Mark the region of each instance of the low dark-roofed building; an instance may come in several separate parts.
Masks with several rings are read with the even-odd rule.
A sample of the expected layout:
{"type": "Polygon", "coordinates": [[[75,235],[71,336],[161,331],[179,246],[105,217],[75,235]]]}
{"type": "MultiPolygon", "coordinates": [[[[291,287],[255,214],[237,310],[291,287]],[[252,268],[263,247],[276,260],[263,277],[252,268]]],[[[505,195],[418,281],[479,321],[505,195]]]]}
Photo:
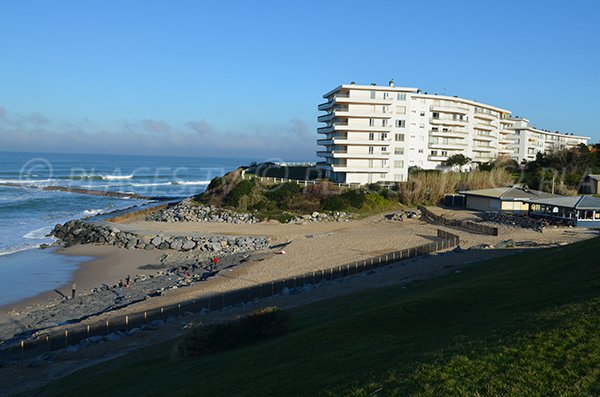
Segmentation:
{"type": "Polygon", "coordinates": [[[578,193],[583,194],[599,194],[600,190],[600,174],[588,174],[583,180],[579,186],[578,193]]]}
{"type": "Polygon", "coordinates": [[[471,209],[488,212],[507,212],[526,213],[529,209],[528,203],[533,200],[543,198],[562,197],[557,195],[552,194],[541,191],[529,189],[527,186],[513,186],[509,187],[464,191],[459,192],[466,197],[466,208],[471,209]]]}
{"type": "Polygon", "coordinates": [[[551,198],[543,198],[530,202],[529,207],[529,216],[536,217],[542,217],[563,220],[575,226],[594,228],[600,228],[600,198],[592,196],[580,195],[578,196],[562,196],[551,198]]]}

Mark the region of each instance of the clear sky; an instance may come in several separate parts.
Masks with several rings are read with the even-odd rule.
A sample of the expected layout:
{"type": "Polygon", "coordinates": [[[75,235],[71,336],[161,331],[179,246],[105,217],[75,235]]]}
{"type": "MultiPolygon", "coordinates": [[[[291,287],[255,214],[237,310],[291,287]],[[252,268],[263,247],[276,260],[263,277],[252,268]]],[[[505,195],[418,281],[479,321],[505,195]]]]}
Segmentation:
{"type": "Polygon", "coordinates": [[[536,127],[592,136],[594,142],[600,139],[598,117],[600,82],[600,2],[596,1],[357,1],[238,1],[0,1],[0,150],[97,152],[212,156],[279,157],[291,160],[314,159],[317,107],[323,94],[341,83],[384,84],[393,77],[397,85],[417,87],[427,92],[461,96],[512,110],[512,114],[529,118],[536,127]]]}

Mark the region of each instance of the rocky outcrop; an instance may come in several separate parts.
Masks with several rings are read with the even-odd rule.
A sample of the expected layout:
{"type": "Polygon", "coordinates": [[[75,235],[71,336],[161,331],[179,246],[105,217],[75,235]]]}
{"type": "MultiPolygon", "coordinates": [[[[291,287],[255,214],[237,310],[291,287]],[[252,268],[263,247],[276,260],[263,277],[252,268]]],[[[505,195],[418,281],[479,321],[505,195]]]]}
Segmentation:
{"type": "Polygon", "coordinates": [[[344,212],[339,212],[337,211],[329,214],[325,213],[314,212],[311,214],[304,215],[300,217],[296,217],[289,220],[288,223],[297,224],[303,224],[311,222],[347,222],[351,219],[351,215],[344,212]]]}
{"type": "Polygon", "coordinates": [[[173,222],[210,222],[238,224],[247,223],[258,223],[259,219],[248,213],[239,213],[222,209],[212,206],[206,206],[200,205],[188,199],[169,207],[148,215],[145,220],[150,221],[173,222]]]}
{"type": "Polygon", "coordinates": [[[196,235],[192,236],[148,235],[143,236],[123,231],[113,226],[77,220],[72,220],[62,225],[58,224],[50,234],[60,240],[67,245],[84,244],[98,244],[111,245],[130,249],[190,251],[195,250],[210,252],[231,253],[256,250],[268,246],[268,240],[264,237],[246,236],[242,237],[236,236],[220,236],[208,235],[204,236],[196,235]]]}

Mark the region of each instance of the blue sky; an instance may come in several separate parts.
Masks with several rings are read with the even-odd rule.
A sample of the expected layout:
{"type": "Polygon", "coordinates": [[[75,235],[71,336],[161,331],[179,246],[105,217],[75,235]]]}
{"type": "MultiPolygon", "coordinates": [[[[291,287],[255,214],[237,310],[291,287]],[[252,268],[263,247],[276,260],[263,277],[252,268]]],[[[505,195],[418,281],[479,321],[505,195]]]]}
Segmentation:
{"type": "Polygon", "coordinates": [[[427,92],[461,96],[513,110],[513,114],[529,118],[537,127],[592,136],[594,142],[600,138],[596,119],[600,86],[600,26],[597,22],[600,9],[597,1],[507,1],[499,2],[441,1],[344,2],[220,1],[23,1],[0,1],[0,139],[0,150],[58,151],[216,156],[239,156],[249,151],[258,157],[280,157],[291,160],[314,159],[317,107],[323,93],[343,82],[384,84],[393,77],[398,85],[418,87],[427,92]]]}

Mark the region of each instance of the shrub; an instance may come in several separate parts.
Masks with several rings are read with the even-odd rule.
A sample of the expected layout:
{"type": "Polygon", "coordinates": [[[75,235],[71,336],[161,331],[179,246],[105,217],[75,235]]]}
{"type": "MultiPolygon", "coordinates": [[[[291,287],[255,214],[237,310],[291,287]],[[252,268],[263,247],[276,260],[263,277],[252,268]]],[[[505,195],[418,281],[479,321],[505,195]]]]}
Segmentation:
{"type": "Polygon", "coordinates": [[[283,209],[287,209],[289,200],[296,197],[302,192],[303,188],[302,186],[296,183],[292,182],[287,182],[285,183],[279,184],[272,187],[267,191],[266,195],[268,199],[274,201],[278,207],[283,209]]]}
{"type": "Polygon", "coordinates": [[[243,180],[239,182],[237,186],[228,193],[224,200],[224,204],[229,206],[236,207],[239,205],[240,198],[251,193],[256,184],[255,180],[251,179],[252,180],[243,180]]]}
{"type": "Polygon", "coordinates": [[[382,208],[389,206],[391,204],[390,200],[386,199],[383,195],[376,193],[367,193],[365,198],[366,206],[370,207],[371,209],[382,208]]]}
{"type": "Polygon", "coordinates": [[[217,188],[223,185],[224,181],[225,180],[221,177],[214,177],[210,182],[207,188],[207,190],[212,190],[217,188]]]}
{"type": "Polygon", "coordinates": [[[205,355],[232,349],[286,333],[289,328],[290,318],[289,313],[277,307],[268,307],[227,323],[206,325],[194,324],[175,345],[172,354],[174,360],[205,355]]]}
{"type": "Polygon", "coordinates": [[[321,209],[327,211],[344,211],[345,209],[345,203],[340,196],[341,195],[333,195],[322,200],[321,205],[321,209]]]}
{"type": "Polygon", "coordinates": [[[352,189],[344,192],[340,195],[341,199],[346,202],[348,206],[358,209],[362,208],[365,204],[366,199],[366,195],[364,191],[356,189],[352,189]]]}

